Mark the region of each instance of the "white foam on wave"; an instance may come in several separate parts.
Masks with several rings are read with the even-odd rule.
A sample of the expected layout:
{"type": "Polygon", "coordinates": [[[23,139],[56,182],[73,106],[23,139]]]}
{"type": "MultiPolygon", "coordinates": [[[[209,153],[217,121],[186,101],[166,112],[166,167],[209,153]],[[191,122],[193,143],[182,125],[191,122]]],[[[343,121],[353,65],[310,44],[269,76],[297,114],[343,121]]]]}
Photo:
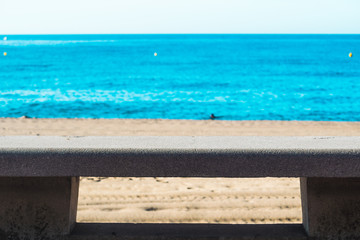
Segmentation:
{"type": "Polygon", "coordinates": [[[71,44],[92,43],[100,43],[115,42],[115,40],[9,40],[7,41],[0,41],[0,45],[9,46],[29,46],[33,45],[40,46],[62,45],[71,44]]]}
{"type": "MultiPolygon", "coordinates": [[[[49,89],[26,90],[20,89],[15,90],[6,90],[0,91],[1,102],[8,101],[39,102],[53,101],[62,102],[73,102],[77,101],[90,102],[107,102],[111,103],[134,102],[195,102],[199,103],[216,102],[223,103],[228,102],[245,104],[247,102],[242,95],[234,94],[230,94],[222,92],[206,91],[166,91],[168,90],[160,91],[140,91],[140,92],[124,90],[112,90],[90,89],[73,90],[49,89]]],[[[273,99],[273,94],[263,94],[249,93],[256,99],[265,97],[268,101],[273,99]]]]}

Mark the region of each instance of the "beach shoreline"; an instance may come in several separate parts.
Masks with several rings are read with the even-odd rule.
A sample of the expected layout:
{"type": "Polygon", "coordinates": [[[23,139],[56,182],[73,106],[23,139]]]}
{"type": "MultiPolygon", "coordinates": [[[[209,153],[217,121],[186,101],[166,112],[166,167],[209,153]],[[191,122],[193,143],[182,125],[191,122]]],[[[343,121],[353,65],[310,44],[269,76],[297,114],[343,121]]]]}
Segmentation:
{"type": "Polygon", "coordinates": [[[64,119],[56,118],[52,119],[48,118],[0,118],[0,135],[41,135],[48,136],[52,135],[61,136],[137,136],[141,135],[146,136],[360,136],[360,122],[311,121],[272,121],[266,120],[242,121],[220,120],[176,120],[154,119],[64,119]]]}

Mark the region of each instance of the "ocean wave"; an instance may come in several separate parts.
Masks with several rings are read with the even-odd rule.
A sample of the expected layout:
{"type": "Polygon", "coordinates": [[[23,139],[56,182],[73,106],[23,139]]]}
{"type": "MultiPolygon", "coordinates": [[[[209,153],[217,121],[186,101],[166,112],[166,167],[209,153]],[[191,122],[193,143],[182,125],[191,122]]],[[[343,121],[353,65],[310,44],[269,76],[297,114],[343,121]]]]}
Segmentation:
{"type": "Polygon", "coordinates": [[[358,80],[360,75],[359,59],[355,53],[360,52],[360,36],[310,35],[231,35],[102,35],[12,35],[5,41],[0,40],[1,55],[0,62],[0,116],[18,116],[18,114],[42,117],[120,117],[195,118],[207,116],[212,112],[227,119],[298,119],[303,120],[360,119],[360,84],[358,80]],[[349,51],[354,52],[354,57],[348,57],[349,51]]]}
{"type": "MultiPolygon", "coordinates": [[[[241,96],[253,94],[246,91],[245,92],[241,90],[232,92],[204,91],[153,91],[149,92],[143,91],[135,92],[137,91],[117,90],[68,90],[64,91],[59,89],[54,90],[50,89],[26,90],[19,89],[17,90],[0,91],[0,95],[3,100],[6,99],[9,101],[41,102],[52,101],[59,101],[72,102],[76,101],[91,102],[110,102],[114,103],[131,102],[188,102],[209,103],[216,102],[223,103],[228,102],[247,103],[241,96]]],[[[274,94],[270,93],[254,93],[253,97],[258,98],[265,97],[262,95],[266,94],[268,99],[274,98],[274,94]]]]}
{"type": "Polygon", "coordinates": [[[116,40],[9,40],[5,41],[0,41],[0,46],[47,46],[60,45],[75,44],[94,43],[109,43],[116,42],[116,40]]]}

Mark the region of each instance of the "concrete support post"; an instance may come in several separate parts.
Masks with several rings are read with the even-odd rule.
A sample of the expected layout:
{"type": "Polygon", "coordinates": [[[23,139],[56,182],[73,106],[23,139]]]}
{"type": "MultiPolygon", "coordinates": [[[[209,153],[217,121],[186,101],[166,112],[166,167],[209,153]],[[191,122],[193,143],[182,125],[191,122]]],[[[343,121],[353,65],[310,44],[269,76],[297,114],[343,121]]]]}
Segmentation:
{"type": "Polygon", "coordinates": [[[360,178],[301,178],[301,192],[303,219],[303,225],[309,236],[318,239],[360,239],[360,178]]]}
{"type": "Polygon", "coordinates": [[[74,226],[76,221],[76,216],[78,195],[79,183],[79,177],[0,177],[0,239],[14,239],[18,240],[29,239],[56,239],[61,236],[68,235],[74,226]]]}

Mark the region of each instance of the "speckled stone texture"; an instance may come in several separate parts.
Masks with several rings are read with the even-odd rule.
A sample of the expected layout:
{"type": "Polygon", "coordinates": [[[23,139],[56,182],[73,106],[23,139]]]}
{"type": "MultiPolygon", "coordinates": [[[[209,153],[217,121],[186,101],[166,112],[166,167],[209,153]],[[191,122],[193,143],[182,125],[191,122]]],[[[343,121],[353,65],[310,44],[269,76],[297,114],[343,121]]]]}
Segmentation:
{"type": "Polygon", "coordinates": [[[360,137],[0,137],[0,176],[87,176],[120,177],[360,177],[360,137]]]}
{"type": "Polygon", "coordinates": [[[303,224],[310,237],[317,239],[337,240],[348,239],[360,239],[360,178],[301,178],[301,189],[303,220],[303,224]]]}
{"type": "Polygon", "coordinates": [[[79,177],[28,177],[22,178],[0,177],[0,239],[14,240],[39,239],[56,239],[62,236],[67,236],[75,225],[79,183],[79,177]]]}
{"type": "MultiPolygon", "coordinates": [[[[304,226],[310,236],[319,239],[360,239],[360,137],[0,137],[0,239],[53,239],[57,236],[67,236],[75,223],[79,176],[116,177],[301,177],[301,185],[304,226]]],[[[303,239],[304,235],[299,226],[291,227],[278,226],[276,233],[286,232],[303,239]]],[[[249,234],[249,238],[240,239],[257,239],[256,231],[266,232],[267,226],[258,229],[240,228],[233,232],[249,234]]],[[[84,226],[73,237],[83,238],[91,228],[84,226]]],[[[111,239],[113,234],[108,228],[98,225],[111,239]]],[[[114,227],[120,233],[126,232],[121,224],[114,227]]],[[[154,238],[167,239],[161,236],[161,228],[154,238]]],[[[206,233],[206,227],[200,226],[202,233],[206,233]]],[[[238,239],[236,236],[228,236],[232,239],[238,239]]],[[[215,227],[214,235],[220,228],[215,227]]],[[[211,239],[224,239],[220,236],[211,239]]],[[[194,229],[190,226],[182,229],[194,229]]],[[[280,239],[294,239],[285,237],[280,239]]]]}

